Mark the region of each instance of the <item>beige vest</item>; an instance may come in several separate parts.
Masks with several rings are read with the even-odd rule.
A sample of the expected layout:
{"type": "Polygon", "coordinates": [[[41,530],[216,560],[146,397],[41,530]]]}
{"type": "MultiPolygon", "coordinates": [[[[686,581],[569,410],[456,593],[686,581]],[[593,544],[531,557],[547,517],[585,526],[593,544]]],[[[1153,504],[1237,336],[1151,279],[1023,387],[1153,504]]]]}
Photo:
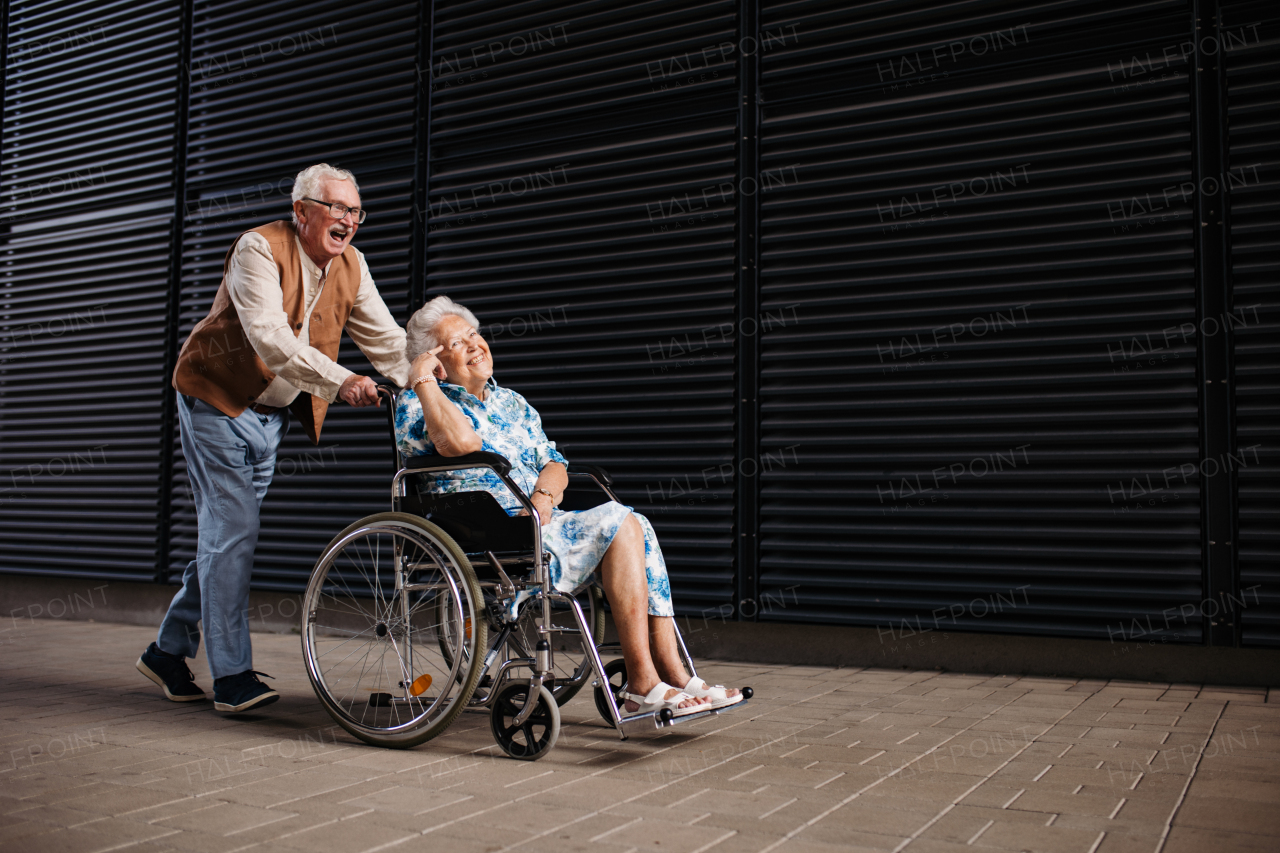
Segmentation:
{"type": "MultiPolygon", "coordinates": [[[[196,325],[180,351],[171,384],[180,392],[200,399],[231,417],[238,417],[276,377],[252,348],[229,295],[225,276],[239,236],[224,259],[224,276],[208,315],[196,325]]],[[[343,329],[351,313],[360,286],[360,267],[355,249],[350,246],[331,262],[322,294],[315,303],[309,325],[309,345],[336,362],[343,329]]],[[[306,302],[303,272],[294,226],[285,220],[250,229],[266,238],[280,276],[284,309],[296,336],[301,332],[306,302]]],[[[303,391],[289,407],[314,443],[318,442],[328,403],[303,391]]]]}

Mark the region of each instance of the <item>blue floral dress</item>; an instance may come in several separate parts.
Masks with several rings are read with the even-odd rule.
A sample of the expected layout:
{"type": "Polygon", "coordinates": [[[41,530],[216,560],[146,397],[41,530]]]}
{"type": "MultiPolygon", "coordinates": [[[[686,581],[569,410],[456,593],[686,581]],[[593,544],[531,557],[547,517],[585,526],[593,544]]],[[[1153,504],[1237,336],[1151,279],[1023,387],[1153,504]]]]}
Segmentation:
{"type": "MultiPolygon", "coordinates": [[[[673,616],[670,586],[664,559],[651,523],[629,507],[611,501],[587,510],[569,512],[554,508],[551,520],[542,529],[543,549],[550,554],[550,576],[555,589],[571,593],[589,581],[628,513],[634,515],[644,533],[649,612],[652,616],[673,616]]],[[[518,393],[500,386],[491,377],[486,387],[486,398],[483,402],[460,386],[441,382],[440,389],[465,414],[483,443],[483,450],[500,454],[511,462],[510,476],[527,495],[532,493],[541,470],[550,462],[569,463],[545,435],[538,412],[518,393]]],[[[511,516],[524,508],[497,476],[489,469],[470,469],[428,475],[431,491],[442,494],[481,490],[489,492],[511,516]]],[[[427,433],[420,400],[410,388],[397,396],[395,414],[397,445],[405,457],[436,453],[427,433]]]]}

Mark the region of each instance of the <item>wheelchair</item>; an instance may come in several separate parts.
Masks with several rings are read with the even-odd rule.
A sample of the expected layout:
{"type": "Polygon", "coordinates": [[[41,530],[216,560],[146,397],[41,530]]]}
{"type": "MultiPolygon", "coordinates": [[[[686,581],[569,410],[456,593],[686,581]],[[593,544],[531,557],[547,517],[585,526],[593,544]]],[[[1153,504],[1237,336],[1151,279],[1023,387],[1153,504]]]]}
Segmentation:
{"type": "MultiPolygon", "coordinates": [[[[465,710],[488,711],[494,740],[512,759],[538,760],[555,747],[561,726],[559,709],[591,682],[598,712],[623,739],[741,708],[751,697],[751,688],[743,688],[744,700],[734,705],[673,718],[671,710],[625,716],[620,712],[627,671],[621,657],[605,663],[602,656],[620,654],[620,645],[602,643],[605,624],[604,602],[598,579],[569,595],[552,588],[537,510],[509,475],[511,465],[502,455],[483,451],[456,457],[401,457],[394,439],[394,388],[379,386],[379,395],[387,398],[395,471],[391,486],[391,511],[365,517],[340,532],[321,553],[309,580],[302,607],[302,645],[308,676],[320,703],[339,726],[369,745],[409,749],[442,734],[465,710]],[[487,491],[440,494],[427,491],[428,474],[471,469],[490,469],[520,501],[528,516],[510,516],[487,491]]],[[[572,464],[562,509],[584,509],[615,498],[608,473],[596,466],[572,464]]],[[[677,626],[677,644],[689,673],[697,673],[677,626]]]]}

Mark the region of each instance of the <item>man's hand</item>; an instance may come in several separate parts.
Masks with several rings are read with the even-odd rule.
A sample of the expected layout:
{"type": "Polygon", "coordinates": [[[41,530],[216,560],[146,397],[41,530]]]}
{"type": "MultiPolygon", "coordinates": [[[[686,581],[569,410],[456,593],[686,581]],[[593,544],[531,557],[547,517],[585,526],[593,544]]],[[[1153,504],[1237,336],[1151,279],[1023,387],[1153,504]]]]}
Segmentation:
{"type": "Polygon", "coordinates": [[[380,398],[377,392],[377,384],[368,377],[353,374],[344,381],[339,390],[338,395],[345,402],[354,407],[362,407],[370,405],[380,406],[380,398]]]}

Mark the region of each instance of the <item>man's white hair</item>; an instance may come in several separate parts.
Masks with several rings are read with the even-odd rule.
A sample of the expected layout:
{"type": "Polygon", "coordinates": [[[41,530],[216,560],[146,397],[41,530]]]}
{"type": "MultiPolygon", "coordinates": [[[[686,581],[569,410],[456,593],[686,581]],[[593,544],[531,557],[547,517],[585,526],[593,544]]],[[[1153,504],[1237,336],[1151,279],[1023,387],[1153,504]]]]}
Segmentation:
{"type": "MultiPolygon", "coordinates": [[[[320,163],[308,167],[299,172],[296,176],[292,191],[292,202],[301,201],[305,197],[318,198],[319,188],[324,181],[332,179],[349,181],[358,194],[359,186],[354,176],[350,171],[331,166],[326,163],[320,163]]],[[[295,213],[292,220],[296,227],[298,221],[295,213]]]]}
{"type": "Polygon", "coordinates": [[[455,315],[461,317],[474,328],[479,330],[480,324],[475,315],[467,308],[455,302],[447,296],[441,295],[428,302],[413,315],[406,326],[406,356],[410,363],[423,353],[439,346],[441,342],[435,333],[436,326],[446,315],[455,315]]]}

